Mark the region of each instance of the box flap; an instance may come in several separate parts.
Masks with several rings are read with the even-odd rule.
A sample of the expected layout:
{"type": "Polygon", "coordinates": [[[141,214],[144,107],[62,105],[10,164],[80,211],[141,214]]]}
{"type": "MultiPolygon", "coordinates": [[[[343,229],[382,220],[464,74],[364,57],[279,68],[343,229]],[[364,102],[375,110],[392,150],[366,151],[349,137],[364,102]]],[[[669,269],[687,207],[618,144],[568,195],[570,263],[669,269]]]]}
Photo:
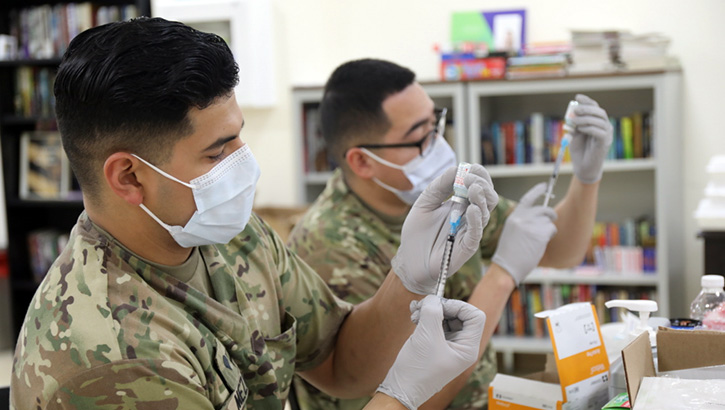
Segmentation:
{"type": "Polygon", "coordinates": [[[496,374],[489,388],[489,409],[493,410],[518,408],[523,409],[559,409],[563,401],[561,387],[557,384],[547,383],[524,378],[500,374],[496,374]]]}
{"type": "Polygon", "coordinates": [[[649,334],[646,332],[641,334],[622,350],[622,355],[628,394],[633,408],[634,406],[636,397],[643,377],[652,377],[656,376],[651,348],[649,334]]]}
{"type": "Polygon", "coordinates": [[[541,382],[554,384],[559,385],[559,378],[556,372],[541,371],[535,372],[524,376],[525,379],[533,380],[541,382]]]}
{"type": "Polygon", "coordinates": [[[660,327],[657,333],[658,365],[658,372],[668,371],[725,364],[725,332],[721,332],[702,330],[681,330],[660,327]]]}

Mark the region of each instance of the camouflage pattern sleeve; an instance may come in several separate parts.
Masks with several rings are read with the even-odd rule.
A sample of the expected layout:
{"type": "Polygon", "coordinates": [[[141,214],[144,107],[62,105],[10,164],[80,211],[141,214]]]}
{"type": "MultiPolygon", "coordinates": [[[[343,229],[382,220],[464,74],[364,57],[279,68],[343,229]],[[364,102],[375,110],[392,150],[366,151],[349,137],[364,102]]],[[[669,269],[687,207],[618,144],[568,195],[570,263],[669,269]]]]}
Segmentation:
{"type": "MultiPolygon", "coordinates": [[[[212,402],[228,402],[231,396],[212,372],[204,373],[188,345],[192,344],[188,339],[183,347],[174,343],[187,320],[185,313],[158,298],[139,277],[120,267],[127,266],[118,253],[111,251],[110,244],[78,235],[76,227],[70,238],[69,245],[48,272],[30,306],[17,343],[11,385],[13,406],[18,409],[61,408],[179,408],[186,402],[198,403],[201,408],[212,408],[212,402]],[[179,322],[179,327],[167,325],[179,322]]],[[[189,332],[190,340],[195,333],[189,332]]]]}
{"type": "Polygon", "coordinates": [[[243,232],[227,244],[198,247],[210,280],[214,297],[192,287],[132,253],[114,240],[98,231],[84,213],[72,233],[68,245],[41,283],[29,309],[16,347],[11,386],[13,407],[18,409],[55,408],[146,408],[161,409],[192,408],[248,408],[282,409],[298,361],[303,368],[315,366],[330,353],[338,328],[352,306],[336,299],[308,267],[284,247],[278,237],[255,216],[243,232]]]}
{"type": "MultiPolygon", "coordinates": [[[[311,232],[301,226],[300,231],[305,240],[292,240],[289,247],[295,250],[301,259],[309,263],[317,274],[337,296],[350,303],[357,304],[369,299],[382,284],[390,269],[390,260],[386,255],[380,254],[379,249],[372,247],[366,248],[359,242],[345,240],[345,236],[340,236],[340,231],[329,232],[330,236],[322,235],[318,232],[311,232]],[[345,248],[336,244],[346,243],[345,248]]],[[[355,236],[355,232],[350,232],[351,236],[355,236]]]]}
{"type": "Polygon", "coordinates": [[[353,306],[336,297],[321,278],[314,272],[310,266],[284,244],[279,236],[267,225],[260,221],[270,233],[269,238],[269,246],[274,249],[275,260],[278,270],[281,274],[281,301],[285,312],[296,318],[297,338],[296,371],[304,371],[315,367],[325,360],[334,349],[334,343],[341,324],[353,306]]]}
{"type": "Polygon", "coordinates": [[[506,219],[513,210],[516,205],[515,201],[503,197],[499,197],[499,201],[496,207],[491,213],[491,217],[487,225],[484,229],[483,236],[480,244],[481,258],[488,261],[493,257],[506,219]]]}
{"type": "Polygon", "coordinates": [[[400,240],[399,232],[392,232],[386,224],[359,200],[346,186],[338,168],[328,182],[326,188],[291,232],[288,242],[290,248],[312,267],[337,296],[350,303],[358,304],[370,298],[382,284],[391,268],[391,260],[397,251],[400,240]]]}
{"type": "MultiPolygon", "coordinates": [[[[119,363],[112,363],[92,368],[63,382],[49,399],[46,409],[112,409],[125,408],[148,409],[174,409],[189,408],[210,410],[215,408],[206,396],[200,392],[199,386],[194,388],[188,385],[185,380],[180,380],[176,369],[171,368],[163,361],[130,360],[119,363]]],[[[15,396],[16,404],[23,399],[15,396]]],[[[234,400],[231,396],[224,407],[234,400]]]]}

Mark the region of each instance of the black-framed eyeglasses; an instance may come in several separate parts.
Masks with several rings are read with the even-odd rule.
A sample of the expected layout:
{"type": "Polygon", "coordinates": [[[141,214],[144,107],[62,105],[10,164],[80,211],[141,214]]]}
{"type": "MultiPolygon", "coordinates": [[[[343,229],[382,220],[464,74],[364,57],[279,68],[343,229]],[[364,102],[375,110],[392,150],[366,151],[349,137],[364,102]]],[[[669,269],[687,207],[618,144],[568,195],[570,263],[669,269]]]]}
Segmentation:
{"type": "Polygon", "coordinates": [[[426,133],[423,137],[416,141],[407,143],[381,144],[365,144],[357,145],[356,148],[376,149],[399,148],[418,148],[420,156],[423,156],[428,147],[432,146],[431,141],[437,136],[443,136],[445,130],[447,109],[448,108],[434,109],[435,121],[434,126],[432,130],[426,133]]]}

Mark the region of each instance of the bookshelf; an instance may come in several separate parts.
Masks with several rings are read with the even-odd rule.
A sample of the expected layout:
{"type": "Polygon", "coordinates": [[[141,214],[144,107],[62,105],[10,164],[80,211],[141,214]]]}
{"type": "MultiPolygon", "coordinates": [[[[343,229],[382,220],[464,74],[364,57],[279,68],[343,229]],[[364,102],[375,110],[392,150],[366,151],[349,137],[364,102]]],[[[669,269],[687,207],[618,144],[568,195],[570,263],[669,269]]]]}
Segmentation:
{"type": "Polygon", "coordinates": [[[8,236],[8,251],[13,331],[17,334],[40,277],[34,273],[30,247],[42,242],[48,247],[50,242],[62,245],[62,238],[69,233],[83,208],[79,192],[51,197],[28,198],[20,193],[24,191],[20,183],[23,160],[21,153],[22,139],[33,131],[54,132],[57,128],[54,117],[52,82],[62,51],[74,31],[105,22],[124,18],[130,12],[139,15],[150,15],[150,0],[99,0],[91,2],[79,2],[32,0],[4,0],[0,6],[0,34],[14,34],[27,39],[18,41],[19,57],[0,61],[0,144],[2,156],[8,236]],[[16,23],[22,13],[28,20],[36,22],[33,30],[16,23]],[[82,21],[74,29],[67,23],[61,31],[60,23],[70,19],[82,21]],[[55,21],[51,26],[41,23],[55,21]],[[67,17],[72,13],[78,18],[67,17]]]}
{"type": "MultiPolygon", "coordinates": [[[[565,289],[569,287],[583,292],[601,302],[602,298],[643,297],[655,298],[660,306],[656,316],[671,316],[671,306],[684,306],[681,293],[670,287],[670,280],[684,273],[684,250],[679,241],[683,234],[682,165],[681,155],[683,137],[681,133],[681,74],[678,69],[601,75],[579,75],[558,78],[437,83],[423,83],[435,102],[454,106],[452,143],[460,160],[483,163],[482,133],[491,131],[491,125],[497,122],[520,121],[528,125],[533,113],[540,113],[546,118],[562,117],[569,101],[578,93],[584,93],[595,99],[617,121],[634,113],[648,113],[651,145],[648,155],[626,159],[616,159],[616,155],[605,163],[603,180],[600,185],[597,221],[621,224],[628,219],[646,217],[656,229],[655,265],[652,272],[622,272],[607,270],[595,274],[584,269],[560,270],[538,269],[527,278],[523,289],[565,289]]],[[[547,180],[552,171],[551,163],[525,163],[521,164],[486,164],[498,193],[509,198],[518,199],[533,185],[547,180]]],[[[513,364],[513,353],[551,353],[549,338],[528,335],[498,334],[493,339],[494,346],[504,355],[504,368],[513,364]]],[[[305,139],[304,108],[317,106],[323,91],[317,86],[293,89],[295,108],[295,136],[302,153],[305,139]]],[[[300,164],[300,202],[307,203],[313,201],[324,185],[330,174],[309,172],[300,164]]],[[[573,174],[571,163],[564,163],[561,168],[553,203],[564,195],[573,174]]],[[[616,312],[605,312],[605,316],[616,316],[616,312]]]]}

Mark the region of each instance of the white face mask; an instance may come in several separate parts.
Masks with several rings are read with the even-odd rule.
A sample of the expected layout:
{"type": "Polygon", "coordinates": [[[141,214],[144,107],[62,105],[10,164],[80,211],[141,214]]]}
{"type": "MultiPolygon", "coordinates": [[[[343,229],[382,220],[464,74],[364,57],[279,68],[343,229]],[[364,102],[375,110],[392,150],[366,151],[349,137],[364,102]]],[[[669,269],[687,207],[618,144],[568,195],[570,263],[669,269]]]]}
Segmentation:
{"type": "Polygon", "coordinates": [[[431,146],[423,156],[418,156],[404,165],[395,164],[383,159],[364,148],[360,148],[373,159],[382,164],[402,171],[413,186],[411,190],[399,190],[384,183],[377,178],[373,178],[373,181],[385,189],[395,194],[400,199],[407,204],[412,205],[429,184],[449,167],[457,165],[455,154],[453,150],[444,138],[440,136],[436,136],[433,141],[431,146]]]}
{"type": "Polygon", "coordinates": [[[185,248],[211,244],[226,244],[245,228],[251,215],[256,184],[260,174],[260,169],[248,145],[244,145],[224,159],[207,173],[186,183],[174,177],[134,154],[134,156],[165,177],[191,188],[197,209],[185,226],[169,225],[163,222],[144,205],[139,205],[143,210],[171,234],[172,238],[181,246],[185,248]]]}

